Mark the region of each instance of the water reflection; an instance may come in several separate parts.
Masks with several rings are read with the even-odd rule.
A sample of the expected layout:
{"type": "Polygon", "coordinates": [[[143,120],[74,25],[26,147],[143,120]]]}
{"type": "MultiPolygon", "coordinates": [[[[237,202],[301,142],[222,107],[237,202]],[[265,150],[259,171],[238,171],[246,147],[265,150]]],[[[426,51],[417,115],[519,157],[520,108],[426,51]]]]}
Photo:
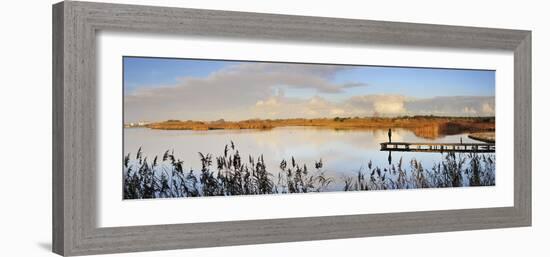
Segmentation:
{"type": "MultiPolygon", "coordinates": [[[[430,168],[436,163],[441,161],[442,153],[386,152],[380,152],[380,143],[388,141],[388,135],[387,130],[338,130],[322,128],[304,127],[280,127],[268,130],[222,130],[200,131],[178,130],[155,130],[144,128],[125,128],[124,133],[124,153],[135,153],[140,146],[144,155],[153,158],[157,155],[161,156],[167,150],[173,150],[175,155],[182,159],[184,170],[199,170],[201,165],[197,152],[214,154],[214,156],[223,154],[224,145],[232,141],[236,144],[243,157],[264,155],[267,171],[278,174],[280,163],[283,159],[289,160],[292,156],[300,163],[313,167],[315,162],[322,158],[325,175],[337,178],[345,176],[353,176],[371,160],[373,165],[383,168],[391,166],[393,161],[397,162],[403,159],[404,164],[414,159],[420,161],[424,167],[430,168]]],[[[436,141],[418,137],[410,131],[403,129],[392,129],[392,141],[425,142],[431,142],[436,141]]],[[[464,143],[475,142],[464,134],[441,137],[436,140],[439,142],[451,142],[458,143],[462,139],[464,143]]],[[[342,184],[338,178],[332,186],[341,188],[342,184]]]]}

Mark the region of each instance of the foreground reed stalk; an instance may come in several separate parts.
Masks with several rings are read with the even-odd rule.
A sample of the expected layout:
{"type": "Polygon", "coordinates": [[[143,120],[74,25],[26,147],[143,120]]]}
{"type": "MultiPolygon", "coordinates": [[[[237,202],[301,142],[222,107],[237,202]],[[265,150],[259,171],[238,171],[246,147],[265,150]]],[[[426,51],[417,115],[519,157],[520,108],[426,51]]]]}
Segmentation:
{"type": "MultiPolygon", "coordinates": [[[[186,172],[183,168],[183,161],[175,158],[173,152],[166,151],[160,160],[156,155],[152,161],[144,157],[140,147],[133,159],[129,154],[124,157],[123,181],[124,199],[167,198],[184,197],[249,195],[326,192],[335,181],[324,174],[322,160],[315,162],[313,171],[309,170],[306,164],[299,164],[292,156],[289,161],[281,160],[279,172],[275,175],[267,171],[263,154],[256,158],[250,156],[243,158],[232,141],[230,145],[225,145],[223,155],[214,157],[210,154],[199,153],[201,164],[200,171],[190,170],[186,172]]],[[[388,168],[373,167],[371,160],[365,168],[360,168],[355,177],[342,177],[343,188],[329,191],[350,191],[454,187],[495,185],[495,155],[447,153],[442,160],[429,169],[424,168],[421,163],[413,159],[408,164],[408,169],[405,168],[402,160],[388,168]]]]}
{"type": "Polygon", "coordinates": [[[366,168],[361,168],[357,173],[357,177],[348,177],[344,179],[344,191],[378,190],[401,189],[430,188],[460,187],[477,186],[495,186],[495,159],[494,155],[487,155],[472,153],[463,154],[451,152],[444,155],[443,160],[432,167],[428,169],[424,168],[421,163],[414,159],[409,162],[409,170],[405,169],[402,158],[395,164],[388,168],[373,167],[372,162],[369,162],[366,168]]]}

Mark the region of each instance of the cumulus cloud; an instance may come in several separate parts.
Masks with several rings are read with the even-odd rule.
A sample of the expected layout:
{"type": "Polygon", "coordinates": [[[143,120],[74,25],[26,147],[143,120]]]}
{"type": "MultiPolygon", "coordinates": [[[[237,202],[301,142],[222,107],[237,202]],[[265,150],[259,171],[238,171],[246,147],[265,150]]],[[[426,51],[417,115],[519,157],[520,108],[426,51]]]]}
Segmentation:
{"type": "Polygon", "coordinates": [[[492,103],[486,102],[482,104],[481,111],[484,114],[489,115],[493,115],[495,114],[494,105],[494,100],[492,103]]]}
{"type": "Polygon", "coordinates": [[[265,100],[258,101],[253,108],[255,117],[274,118],[295,118],[302,117],[309,118],[347,116],[388,116],[411,115],[430,115],[453,116],[494,116],[494,97],[463,96],[451,97],[438,97],[422,99],[408,97],[400,95],[363,95],[352,97],[343,101],[333,102],[318,96],[313,97],[309,99],[295,99],[282,96],[271,97],[265,100]]]}
{"type": "Polygon", "coordinates": [[[331,65],[333,66],[297,64],[289,65],[274,63],[247,63],[227,67],[202,78],[187,77],[180,80],[177,85],[141,88],[125,94],[125,121],[148,120],[159,120],[171,118],[196,119],[209,119],[217,117],[224,117],[228,119],[237,119],[260,99],[266,99],[278,93],[276,89],[282,87],[293,88],[306,88],[318,93],[329,94],[341,93],[346,88],[365,86],[361,83],[345,83],[339,84],[331,82],[330,78],[337,72],[347,67],[331,65]]]}
{"type": "Polygon", "coordinates": [[[258,101],[252,109],[253,117],[264,118],[301,118],[306,117],[313,118],[333,116],[347,113],[347,111],[339,107],[337,103],[332,103],[321,97],[317,96],[307,99],[290,98],[282,96],[275,96],[267,99],[258,101]]]}
{"type": "Polygon", "coordinates": [[[373,115],[397,115],[404,114],[407,112],[404,105],[407,98],[401,95],[364,95],[362,96],[355,96],[349,99],[350,104],[356,107],[360,108],[364,110],[370,110],[373,115]]]}
{"type": "Polygon", "coordinates": [[[417,99],[409,101],[405,104],[405,108],[412,113],[430,115],[428,114],[439,115],[466,116],[492,116],[496,113],[494,112],[495,98],[492,96],[447,96],[445,97],[439,97],[424,99],[417,99]]]}

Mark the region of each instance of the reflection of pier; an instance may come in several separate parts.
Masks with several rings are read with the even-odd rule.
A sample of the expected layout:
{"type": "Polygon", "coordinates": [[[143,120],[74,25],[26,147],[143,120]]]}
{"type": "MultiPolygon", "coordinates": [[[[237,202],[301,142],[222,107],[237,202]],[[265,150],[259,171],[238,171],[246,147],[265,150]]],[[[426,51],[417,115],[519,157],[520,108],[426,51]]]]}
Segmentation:
{"type": "Polygon", "coordinates": [[[384,142],[380,143],[381,147],[380,151],[400,151],[423,152],[480,152],[484,153],[491,152],[495,152],[495,144],[485,143],[420,143],[398,142],[384,142]]]}

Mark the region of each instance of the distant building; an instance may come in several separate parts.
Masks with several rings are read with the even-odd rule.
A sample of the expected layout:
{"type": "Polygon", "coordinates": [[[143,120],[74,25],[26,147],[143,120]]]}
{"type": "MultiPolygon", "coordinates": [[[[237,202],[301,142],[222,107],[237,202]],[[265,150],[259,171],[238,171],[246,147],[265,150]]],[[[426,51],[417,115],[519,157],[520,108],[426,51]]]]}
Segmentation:
{"type": "Polygon", "coordinates": [[[124,124],[124,127],[127,128],[143,127],[147,126],[150,122],[144,121],[139,121],[137,122],[132,122],[124,124]]]}

